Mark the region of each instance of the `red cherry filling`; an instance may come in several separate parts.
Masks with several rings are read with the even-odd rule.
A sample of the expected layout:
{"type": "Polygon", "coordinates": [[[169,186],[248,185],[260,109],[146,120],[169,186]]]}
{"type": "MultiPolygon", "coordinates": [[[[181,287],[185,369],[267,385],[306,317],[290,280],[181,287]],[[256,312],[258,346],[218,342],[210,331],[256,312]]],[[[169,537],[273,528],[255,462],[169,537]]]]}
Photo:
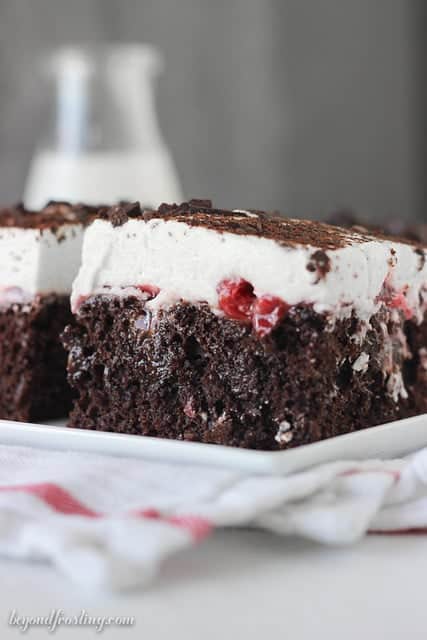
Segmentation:
{"type": "Polygon", "coordinates": [[[401,310],[407,320],[411,319],[415,312],[410,308],[405,294],[407,286],[398,291],[397,291],[390,285],[387,277],[381,293],[378,297],[378,300],[383,302],[388,308],[401,310]]]}
{"type": "Polygon", "coordinates": [[[413,316],[413,310],[409,306],[406,297],[403,292],[391,294],[390,298],[385,302],[389,308],[393,308],[401,310],[407,320],[411,319],[413,316]]]}
{"type": "Polygon", "coordinates": [[[144,285],[138,285],[135,287],[141,291],[141,292],[146,293],[152,298],[156,297],[159,293],[160,292],[160,288],[154,285],[146,284],[142,284],[144,285]]]}
{"type": "Polygon", "coordinates": [[[79,310],[79,309],[90,296],[88,295],[79,295],[74,305],[73,304],[72,312],[75,313],[79,310]]]}
{"type": "Polygon", "coordinates": [[[269,334],[272,330],[285,315],[290,307],[284,301],[277,297],[266,295],[257,299],[253,306],[253,310],[252,323],[254,328],[258,335],[262,337],[269,334]]]}
{"type": "Polygon", "coordinates": [[[266,295],[259,297],[255,295],[252,284],[242,279],[236,279],[234,280],[225,280],[220,283],[217,288],[219,299],[219,306],[226,316],[232,319],[252,323],[254,329],[259,336],[263,337],[269,334],[288,311],[289,307],[284,301],[277,297],[266,295]]]}
{"type": "Polygon", "coordinates": [[[243,279],[236,280],[224,280],[218,285],[217,290],[219,298],[219,307],[227,316],[233,319],[250,322],[252,314],[252,306],[256,298],[251,284],[243,279]]]}

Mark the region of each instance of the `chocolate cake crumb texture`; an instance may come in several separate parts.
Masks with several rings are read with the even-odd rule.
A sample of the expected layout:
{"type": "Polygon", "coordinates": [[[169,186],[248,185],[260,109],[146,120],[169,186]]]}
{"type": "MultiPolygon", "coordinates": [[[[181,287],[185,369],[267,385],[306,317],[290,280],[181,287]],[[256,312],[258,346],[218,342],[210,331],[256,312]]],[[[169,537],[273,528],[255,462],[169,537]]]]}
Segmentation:
{"type": "Polygon", "coordinates": [[[24,305],[14,304],[0,312],[0,419],[35,422],[66,416],[71,406],[72,393],[66,379],[66,366],[67,356],[60,339],[60,335],[66,325],[73,325],[74,321],[70,308],[68,296],[62,295],[51,294],[36,297],[32,302],[24,305]]]}
{"type": "Polygon", "coordinates": [[[384,334],[386,316],[379,313],[372,319],[371,327],[361,340],[355,340],[360,328],[355,317],[337,321],[334,330],[326,330],[327,318],[302,305],[290,309],[273,331],[260,341],[247,324],[216,316],[207,306],[182,303],[160,311],[154,319],[143,301],[135,297],[95,296],[82,304],[76,326],[65,329],[64,343],[69,352],[68,379],[77,396],[69,426],[259,449],[274,450],[297,446],[427,411],[426,373],[422,367],[420,352],[427,339],[427,322],[418,327],[411,320],[405,324],[405,349],[402,348],[401,325],[391,323],[384,334]],[[384,384],[385,353],[392,358],[388,386],[384,384]],[[403,377],[392,372],[400,357],[403,364],[403,377]],[[408,395],[396,402],[394,398],[403,388],[408,395]]]}

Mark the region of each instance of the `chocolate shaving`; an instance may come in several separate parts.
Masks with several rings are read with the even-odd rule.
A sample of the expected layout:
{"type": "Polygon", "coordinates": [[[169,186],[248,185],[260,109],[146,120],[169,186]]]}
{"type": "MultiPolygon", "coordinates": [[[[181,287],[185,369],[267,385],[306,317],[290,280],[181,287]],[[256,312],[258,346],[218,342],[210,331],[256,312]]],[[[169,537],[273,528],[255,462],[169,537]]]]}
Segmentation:
{"type": "MultiPolygon", "coordinates": [[[[371,237],[346,231],[323,223],[285,218],[275,214],[253,209],[246,210],[254,216],[245,215],[240,210],[217,209],[212,207],[212,202],[207,199],[193,199],[180,204],[174,203],[162,203],[157,210],[148,209],[142,210],[138,203],[122,203],[98,214],[105,219],[109,219],[114,226],[122,225],[131,217],[140,218],[147,222],[153,219],[173,220],[184,223],[190,226],[202,227],[222,233],[232,233],[238,235],[249,235],[271,239],[285,246],[305,246],[310,245],[324,250],[340,248],[352,243],[359,243],[371,239],[371,237]]],[[[319,278],[328,267],[323,257],[319,262],[319,278]]]]}
{"type": "Polygon", "coordinates": [[[418,268],[420,272],[424,267],[426,262],[426,254],[427,252],[423,249],[419,247],[415,249],[415,253],[419,256],[419,264],[418,268]]]}
{"type": "Polygon", "coordinates": [[[120,226],[126,223],[129,219],[141,217],[143,212],[142,211],[140,203],[137,201],[132,203],[126,202],[122,202],[102,212],[101,217],[109,220],[114,227],[120,226]]]}
{"type": "Polygon", "coordinates": [[[364,221],[353,212],[344,210],[333,213],[328,217],[327,222],[334,225],[362,233],[367,233],[381,239],[390,239],[391,236],[398,242],[407,244],[427,246],[427,224],[419,223],[409,223],[403,220],[393,218],[385,222],[381,225],[374,225],[364,221]]]}
{"type": "Polygon", "coordinates": [[[208,199],[198,199],[194,198],[189,201],[189,205],[192,207],[197,208],[208,209],[212,208],[212,201],[208,199]]]}
{"type": "Polygon", "coordinates": [[[331,268],[330,259],[326,253],[322,250],[317,250],[311,255],[306,267],[308,271],[317,273],[317,278],[314,284],[317,284],[321,279],[325,278],[327,274],[331,268]]]}
{"type": "Polygon", "coordinates": [[[60,227],[69,224],[80,224],[87,225],[95,218],[99,208],[82,204],[73,205],[67,202],[53,201],[49,201],[44,208],[39,211],[35,211],[26,209],[22,202],[13,206],[0,209],[0,227],[7,227],[30,228],[43,230],[48,229],[56,233],[60,227]]]}

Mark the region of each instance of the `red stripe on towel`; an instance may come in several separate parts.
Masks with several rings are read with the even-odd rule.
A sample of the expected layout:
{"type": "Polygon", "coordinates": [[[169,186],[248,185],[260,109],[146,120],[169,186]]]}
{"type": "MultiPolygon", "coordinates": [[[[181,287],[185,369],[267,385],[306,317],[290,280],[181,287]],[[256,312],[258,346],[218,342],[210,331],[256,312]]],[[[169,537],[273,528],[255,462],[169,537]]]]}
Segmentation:
{"type": "Polygon", "coordinates": [[[169,516],[161,514],[158,510],[152,508],[133,512],[135,515],[146,518],[155,520],[159,520],[183,529],[190,533],[195,541],[199,541],[203,539],[211,532],[213,525],[211,522],[203,518],[196,516],[169,516]]]}
{"type": "Polygon", "coordinates": [[[102,514],[95,512],[84,505],[75,498],[68,492],[59,486],[53,483],[40,483],[40,484],[8,486],[0,486],[0,491],[5,492],[19,492],[28,493],[37,497],[57,512],[69,515],[79,515],[94,518],[101,517],[102,514]]]}
{"type": "Polygon", "coordinates": [[[396,470],[388,469],[378,469],[374,468],[370,469],[369,468],[363,469],[359,469],[350,469],[345,471],[338,474],[339,477],[344,477],[361,474],[370,473],[377,473],[386,474],[392,476],[396,484],[400,479],[400,471],[396,470]]]}
{"type": "MultiPolygon", "coordinates": [[[[27,493],[37,497],[50,507],[55,511],[67,515],[77,515],[92,518],[106,517],[106,514],[95,511],[87,507],[68,492],[60,486],[53,483],[42,483],[38,484],[0,486],[0,492],[18,492],[27,493]]],[[[207,520],[197,516],[185,515],[177,515],[173,516],[165,515],[155,509],[142,509],[140,510],[135,510],[128,514],[135,517],[160,521],[182,529],[189,533],[195,541],[200,541],[208,535],[213,527],[212,523],[207,520]]]]}

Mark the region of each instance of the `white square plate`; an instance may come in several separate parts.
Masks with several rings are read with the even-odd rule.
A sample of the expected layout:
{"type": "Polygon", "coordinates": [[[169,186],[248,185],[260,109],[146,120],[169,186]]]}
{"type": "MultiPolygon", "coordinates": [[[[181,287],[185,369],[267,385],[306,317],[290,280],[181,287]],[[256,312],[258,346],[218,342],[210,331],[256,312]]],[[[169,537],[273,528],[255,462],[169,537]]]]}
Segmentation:
{"type": "Polygon", "coordinates": [[[217,445],[187,442],[133,435],[127,435],[75,429],[64,427],[64,421],[48,425],[31,424],[0,420],[0,444],[28,446],[60,450],[73,450],[146,459],[156,459],[169,462],[198,464],[225,467],[243,471],[261,474],[287,474],[305,469],[315,465],[338,460],[351,459],[393,458],[402,456],[427,445],[427,414],[402,420],[284,451],[272,452],[247,450],[217,445]]]}

